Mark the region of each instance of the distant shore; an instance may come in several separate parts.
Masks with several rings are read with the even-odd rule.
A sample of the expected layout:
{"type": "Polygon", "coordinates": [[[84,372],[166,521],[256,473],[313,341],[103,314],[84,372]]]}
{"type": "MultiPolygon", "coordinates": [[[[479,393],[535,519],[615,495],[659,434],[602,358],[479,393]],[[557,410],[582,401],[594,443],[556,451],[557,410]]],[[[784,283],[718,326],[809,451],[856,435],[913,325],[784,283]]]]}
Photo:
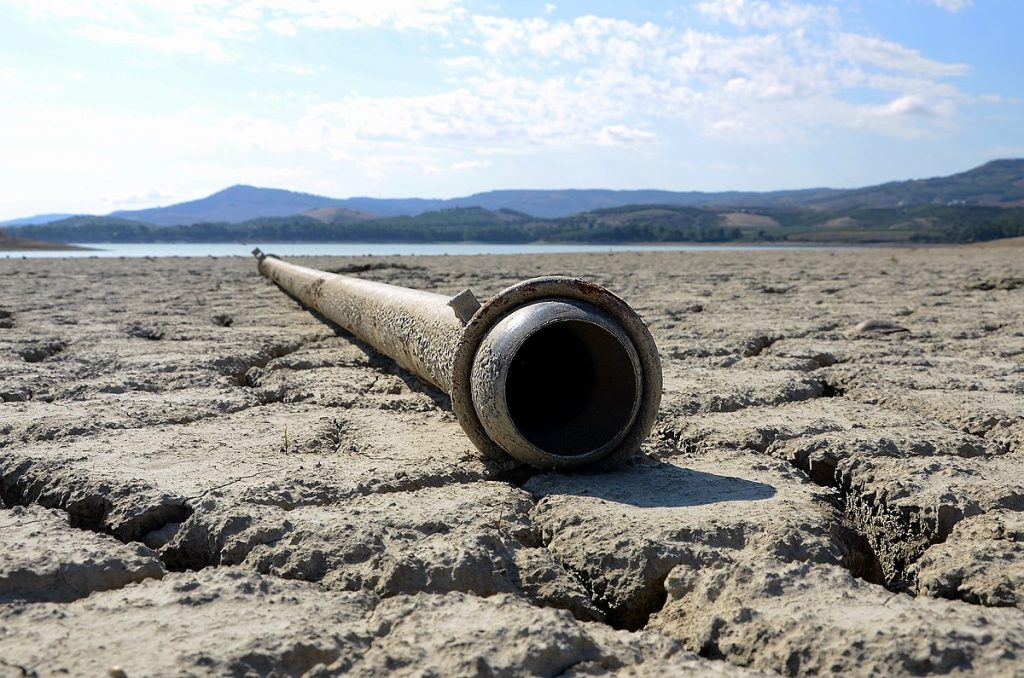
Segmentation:
{"type": "Polygon", "coordinates": [[[689,242],[682,243],[664,242],[602,243],[570,242],[539,242],[520,244],[469,242],[398,243],[364,242],[303,242],[141,243],[52,243],[8,236],[0,233],[0,257],[132,257],[247,256],[254,246],[284,256],[360,256],[522,254],[646,251],[762,251],[839,250],[855,249],[868,250],[894,249],[905,250],[957,248],[1018,248],[1024,245],[1024,238],[1009,238],[969,244],[889,242],[874,243],[783,241],[762,241],[715,243],[689,242]]]}
{"type": "Polygon", "coordinates": [[[55,243],[10,236],[0,233],[0,251],[11,251],[15,252],[28,251],[86,251],[94,249],[92,248],[61,243],[55,243]]]}

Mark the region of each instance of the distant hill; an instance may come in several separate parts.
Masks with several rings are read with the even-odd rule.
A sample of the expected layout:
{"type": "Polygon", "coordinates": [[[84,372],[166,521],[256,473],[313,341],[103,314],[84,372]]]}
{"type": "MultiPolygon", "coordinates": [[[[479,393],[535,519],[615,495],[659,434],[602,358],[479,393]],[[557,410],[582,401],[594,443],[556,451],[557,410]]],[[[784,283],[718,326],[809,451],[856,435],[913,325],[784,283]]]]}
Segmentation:
{"type": "Polygon", "coordinates": [[[20,233],[41,240],[71,242],[405,242],[589,242],[604,243],[661,242],[788,242],[907,243],[972,242],[1024,236],[1024,207],[1010,208],[974,205],[929,205],[893,208],[855,208],[829,211],[801,208],[710,208],[669,205],[636,205],[597,210],[555,219],[544,219],[507,209],[492,211],[477,207],[443,209],[412,216],[354,219],[342,211],[330,222],[303,214],[283,217],[263,217],[238,223],[217,222],[162,227],[114,217],[77,217],[53,223],[23,227],[20,233]]]}
{"type": "Polygon", "coordinates": [[[201,199],[168,206],[139,210],[113,212],[110,216],[134,220],[161,226],[214,222],[235,223],[258,217],[289,216],[315,209],[331,207],[345,207],[344,201],[310,194],[250,186],[236,185],[201,199]]]}
{"type": "Polygon", "coordinates": [[[247,186],[235,186],[203,199],[162,208],[116,213],[112,215],[163,225],[219,221],[235,223],[258,217],[293,215],[323,208],[347,209],[360,214],[379,217],[410,216],[451,208],[477,207],[489,210],[510,209],[543,218],[558,218],[601,209],[650,204],[703,207],[807,208],[824,210],[954,204],[970,204],[1003,206],[1024,205],[1024,158],[993,161],[972,170],[947,177],[895,182],[857,189],[816,188],[765,192],[711,192],[648,190],[567,189],[561,190],[495,190],[452,199],[389,199],[362,197],[339,199],[247,186]]]}
{"type": "Polygon", "coordinates": [[[358,221],[378,218],[378,215],[362,212],[347,208],[337,207],[324,207],[305,211],[300,214],[327,223],[339,223],[343,221],[358,221]]]}
{"type": "Polygon", "coordinates": [[[0,222],[0,228],[16,228],[21,226],[43,224],[61,220],[74,216],[71,214],[42,214],[33,216],[0,222]]]}
{"type": "MultiPolygon", "coordinates": [[[[817,188],[766,192],[685,192],[653,190],[566,189],[562,190],[501,190],[448,199],[401,198],[393,199],[362,197],[339,199],[283,190],[238,185],[201,199],[152,209],[114,212],[111,216],[162,226],[209,223],[239,223],[265,217],[288,217],[305,214],[316,220],[335,222],[346,217],[353,221],[416,215],[454,208],[481,208],[494,212],[507,209],[545,219],[555,219],[584,213],[633,205],[653,205],[714,208],[835,210],[949,205],[1024,206],[1024,159],[1006,159],[992,161],[974,169],[946,177],[893,182],[856,189],[817,188]]],[[[53,222],[62,215],[43,215],[14,221],[37,223],[53,222]]]]}
{"type": "Polygon", "coordinates": [[[857,189],[834,192],[830,194],[812,195],[793,202],[792,206],[829,210],[855,208],[894,207],[925,205],[981,205],[1006,207],[1015,206],[1024,206],[1024,159],[1004,159],[992,161],[971,170],[946,177],[893,182],[857,189]]]}
{"type": "Polygon", "coordinates": [[[153,242],[150,235],[155,230],[153,226],[132,220],[109,216],[75,216],[60,221],[21,227],[18,231],[19,235],[56,243],[75,242],[99,243],[106,242],[153,242]]]}

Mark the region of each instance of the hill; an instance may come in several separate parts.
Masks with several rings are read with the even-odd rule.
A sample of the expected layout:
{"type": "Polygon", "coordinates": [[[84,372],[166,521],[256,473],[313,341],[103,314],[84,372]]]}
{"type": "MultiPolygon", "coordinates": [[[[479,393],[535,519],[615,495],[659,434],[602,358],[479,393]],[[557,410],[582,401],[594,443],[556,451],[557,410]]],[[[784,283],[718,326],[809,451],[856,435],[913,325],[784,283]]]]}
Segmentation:
{"type": "Polygon", "coordinates": [[[70,214],[58,214],[44,214],[21,218],[0,222],[0,228],[16,228],[21,226],[43,224],[69,218],[75,215],[70,214]]]}
{"type": "Polygon", "coordinates": [[[1006,159],[991,161],[979,167],[955,175],[927,179],[892,182],[864,188],[819,195],[810,195],[801,200],[793,201],[793,206],[830,210],[858,207],[897,207],[921,205],[981,205],[1006,207],[1013,206],[1024,206],[1024,159],[1006,159]]]}
{"type": "MultiPolygon", "coordinates": [[[[304,214],[322,222],[336,223],[343,217],[353,221],[411,216],[455,208],[480,208],[494,212],[507,209],[547,220],[634,205],[655,205],[727,209],[802,209],[826,212],[859,208],[905,208],[919,206],[986,206],[1005,207],[1024,206],[1024,159],[1003,159],[952,176],[893,182],[856,189],[817,188],[766,192],[685,192],[654,190],[567,189],[563,190],[497,190],[444,200],[415,198],[389,199],[362,197],[339,199],[283,190],[237,185],[201,199],[158,208],[116,212],[109,216],[161,226],[213,223],[240,223],[264,217],[288,217],[304,214]]],[[[53,222],[63,215],[43,215],[14,221],[25,223],[53,222]]]]}
{"type": "Polygon", "coordinates": [[[215,222],[236,223],[258,217],[289,216],[315,209],[331,207],[344,207],[341,200],[285,190],[236,185],[200,199],[167,206],[140,210],[114,212],[110,216],[162,226],[215,222]]]}
{"type": "Polygon", "coordinates": [[[345,209],[360,215],[385,217],[410,216],[451,208],[477,207],[492,211],[510,209],[543,218],[558,218],[602,209],[651,204],[697,207],[802,208],[825,210],[959,204],[1005,206],[1024,206],[1024,159],[994,160],[974,169],[946,177],[894,182],[854,189],[815,188],[764,192],[725,191],[717,192],[646,190],[569,189],[559,190],[495,190],[452,199],[386,199],[363,197],[336,199],[275,189],[235,186],[203,199],[162,208],[117,213],[113,215],[160,225],[168,225],[218,221],[236,223],[257,217],[288,216],[323,208],[345,209]]]}
{"type": "Polygon", "coordinates": [[[329,221],[305,215],[260,218],[237,223],[217,222],[162,227],[114,217],[78,217],[43,225],[23,227],[21,233],[41,240],[83,242],[456,242],[465,241],[517,243],[565,241],[611,243],[642,242],[768,242],[931,243],[976,242],[1024,235],[1024,208],[961,205],[888,208],[857,208],[829,211],[789,208],[705,208],[668,205],[638,205],[597,210],[564,218],[542,219],[511,210],[492,211],[479,208],[451,208],[418,215],[356,220],[343,211],[329,221]]]}
{"type": "Polygon", "coordinates": [[[302,216],[306,216],[326,223],[348,221],[355,221],[373,219],[377,218],[377,215],[341,207],[324,207],[301,212],[302,216]]]}

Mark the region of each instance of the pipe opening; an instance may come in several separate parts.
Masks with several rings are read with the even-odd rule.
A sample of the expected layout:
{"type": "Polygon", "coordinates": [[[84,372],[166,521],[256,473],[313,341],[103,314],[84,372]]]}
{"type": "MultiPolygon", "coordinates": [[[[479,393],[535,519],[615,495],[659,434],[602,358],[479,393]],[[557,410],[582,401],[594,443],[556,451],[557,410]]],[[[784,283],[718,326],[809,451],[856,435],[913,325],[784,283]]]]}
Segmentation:
{"type": "Polygon", "coordinates": [[[556,456],[581,456],[602,447],[621,434],[632,422],[637,412],[639,395],[636,368],[629,352],[619,338],[601,326],[583,320],[567,320],[544,326],[524,341],[513,357],[506,376],[505,393],[509,416],[522,437],[542,451],[556,456]]]}

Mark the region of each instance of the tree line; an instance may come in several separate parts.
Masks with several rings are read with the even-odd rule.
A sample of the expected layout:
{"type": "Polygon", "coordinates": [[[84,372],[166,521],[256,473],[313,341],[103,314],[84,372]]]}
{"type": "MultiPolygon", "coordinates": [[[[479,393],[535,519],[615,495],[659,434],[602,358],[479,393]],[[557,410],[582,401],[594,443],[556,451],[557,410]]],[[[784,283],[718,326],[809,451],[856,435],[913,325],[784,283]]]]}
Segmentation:
{"type": "Polygon", "coordinates": [[[250,241],[273,242],[456,242],[469,241],[498,243],[565,242],[627,243],[634,242],[736,242],[822,240],[868,242],[902,241],[919,243],[970,242],[1024,235],[1024,209],[977,206],[929,206],[909,208],[855,208],[828,212],[802,209],[746,209],[742,212],[766,217],[771,225],[733,226],[725,216],[736,209],[645,205],[597,210],[564,218],[542,219],[510,210],[491,211],[480,208],[457,208],[411,216],[370,219],[356,219],[343,216],[328,222],[303,215],[258,218],[236,223],[214,222],[172,226],[158,226],[121,218],[85,216],[18,228],[18,236],[53,242],[99,243],[224,242],[250,241]]]}

